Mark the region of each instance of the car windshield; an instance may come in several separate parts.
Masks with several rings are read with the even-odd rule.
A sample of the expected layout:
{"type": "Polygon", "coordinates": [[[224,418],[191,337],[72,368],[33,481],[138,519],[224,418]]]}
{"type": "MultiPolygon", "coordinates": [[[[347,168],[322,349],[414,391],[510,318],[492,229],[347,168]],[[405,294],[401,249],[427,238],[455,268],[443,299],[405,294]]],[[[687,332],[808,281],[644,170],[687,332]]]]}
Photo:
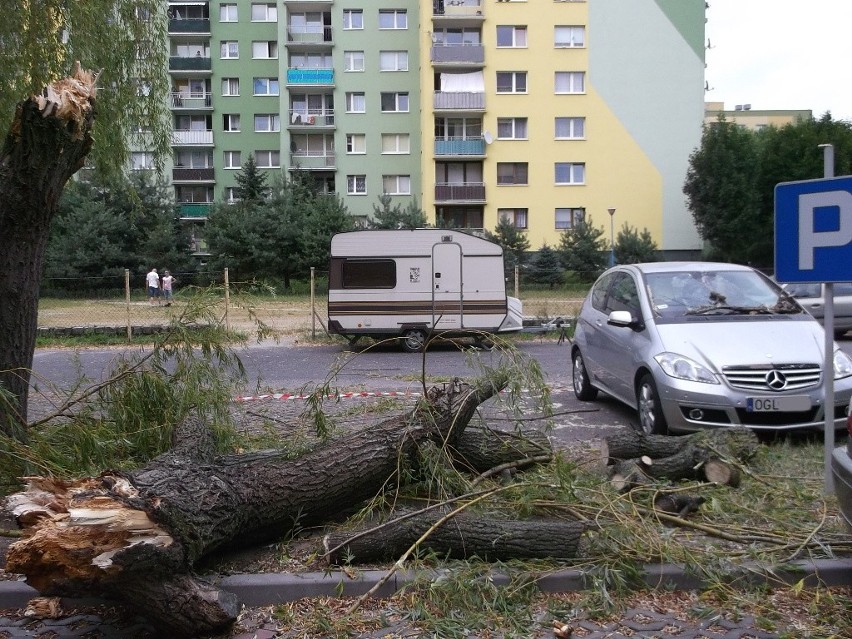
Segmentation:
{"type": "Polygon", "coordinates": [[[658,317],[673,318],[706,315],[742,315],[786,313],[798,313],[803,311],[790,296],[754,271],[724,271],[682,271],[645,274],[645,280],[653,310],[658,317]]]}

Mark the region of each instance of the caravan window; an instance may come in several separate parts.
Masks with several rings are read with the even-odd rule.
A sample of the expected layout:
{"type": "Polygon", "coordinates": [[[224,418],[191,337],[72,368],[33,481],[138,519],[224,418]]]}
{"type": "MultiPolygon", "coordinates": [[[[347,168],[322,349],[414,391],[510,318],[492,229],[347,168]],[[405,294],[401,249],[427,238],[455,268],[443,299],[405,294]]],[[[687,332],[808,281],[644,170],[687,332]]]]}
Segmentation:
{"type": "Polygon", "coordinates": [[[396,284],[396,262],[388,259],[377,259],[375,260],[346,260],[343,265],[342,276],[343,288],[394,288],[396,284]]]}

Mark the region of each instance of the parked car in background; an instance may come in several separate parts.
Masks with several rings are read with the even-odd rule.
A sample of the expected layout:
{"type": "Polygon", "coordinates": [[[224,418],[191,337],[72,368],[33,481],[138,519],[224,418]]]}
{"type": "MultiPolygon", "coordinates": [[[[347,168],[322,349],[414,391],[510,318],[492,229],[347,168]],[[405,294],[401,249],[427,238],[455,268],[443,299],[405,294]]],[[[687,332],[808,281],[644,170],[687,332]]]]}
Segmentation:
{"type": "MultiPolygon", "coordinates": [[[[790,283],[782,285],[784,289],[798,301],[801,306],[817,319],[820,323],[824,323],[825,305],[825,284],[813,283],[790,283]]],[[[852,329],[852,283],[835,283],[833,294],[834,335],[837,339],[852,329]]]]}
{"type": "Polygon", "coordinates": [[[845,445],[835,448],[832,455],[831,465],[835,491],[843,518],[849,531],[852,532],[852,403],[847,410],[847,428],[849,436],[845,445]]]}
{"type": "Polygon", "coordinates": [[[639,411],[639,428],[648,433],[682,432],[743,425],[756,430],[824,429],[823,374],[834,376],[835,406],[829,408],[836,428],[846,427],[846,409],[852,395],[852,359],[834,344],[833,370],[823,371],[825,333],[819,323],[773,281],[753,268],[731,264],[692,262],[664,262],[617,266],[606,271],[591,288],[578,315],[571,355],[574,393],[582,401],[594,400],[601,390],[639,411]]]}

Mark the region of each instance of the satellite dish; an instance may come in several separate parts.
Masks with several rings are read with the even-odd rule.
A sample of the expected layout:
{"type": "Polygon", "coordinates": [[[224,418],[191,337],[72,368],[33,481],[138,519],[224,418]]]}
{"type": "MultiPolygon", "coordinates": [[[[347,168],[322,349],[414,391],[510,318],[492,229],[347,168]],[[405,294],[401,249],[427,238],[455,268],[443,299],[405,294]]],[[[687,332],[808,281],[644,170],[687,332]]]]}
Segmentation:
{"type": "Polygon", "coordinates": [[[484,140],[486,144],[490,145],[493,141],[493,137],[491,133],[489,131],[485,131],[483,135],[484,140]]]}

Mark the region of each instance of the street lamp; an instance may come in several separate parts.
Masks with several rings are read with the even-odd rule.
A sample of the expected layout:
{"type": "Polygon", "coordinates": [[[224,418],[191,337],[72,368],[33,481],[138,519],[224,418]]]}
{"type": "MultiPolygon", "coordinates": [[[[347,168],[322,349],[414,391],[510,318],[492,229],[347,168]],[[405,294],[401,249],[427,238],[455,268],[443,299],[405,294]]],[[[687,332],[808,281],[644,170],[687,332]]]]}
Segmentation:
{"type": "Polygon", "coordinates": [[[614,215],[617,210],[613,207],[607,209],[610,216],[611,225],[611,246],[609,262],[609,266],[611,267],[615,265],[614,238],[614,215]]]}

